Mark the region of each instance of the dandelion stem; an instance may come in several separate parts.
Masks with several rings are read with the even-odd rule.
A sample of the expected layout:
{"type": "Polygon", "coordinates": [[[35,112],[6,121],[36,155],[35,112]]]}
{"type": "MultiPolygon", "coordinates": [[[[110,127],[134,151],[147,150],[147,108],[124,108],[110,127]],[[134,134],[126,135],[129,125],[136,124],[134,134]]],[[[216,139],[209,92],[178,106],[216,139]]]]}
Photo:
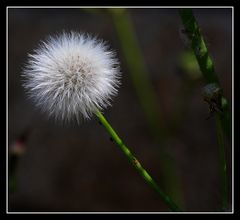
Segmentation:
{"type": "MultiPolygon", "coordinates": [[[[179,9],[179,13],[183,23],[185,29],[184,31],[188,37],[191,43],[191,46],[193,50],[199,65],[201,71],[207,83],[215,83],[219,84],[219,79],[215,72],[214,67],[213,61],[209,55],[207,47],[203,37],[201,34],[200,29],[191,9],[186,9],[182,8],[184,9],[179,9]]],[[[223,129],[228,137],[230,137],[231,131],[231,119],[229,111],[229,106],[227,100],[222,95],[222,103],[223,113],[216,113],[216,129],[217,135],[220,151],[221,177],[222,189],[222,208],[225,208],[227,204],[227,198],[228,190],[227,188],[226,161],[223,131],[223,129]]]]}
{"type": "Polygon", "coordinates": [[[168,207],[173,211],[181,211],[181,210],[172,200],[169,196],[164,193],[152,178],[148,173],[142,166],[140,163],[123,142],[108,122],[105,118],[100,111],[96,111],[95,114],[107,132],[115,143],[128,159],[129,161],[135,168],[144,179],[148,185],[154,189],[160,196],[168,207]]]}
{"type": "Polygon", "coordinates": [[[168,129],[166,127],[166,122],[161,112],[158,98],[155,93],[149,77],[149,73],[140,47],[138,41],[134,28],[130,14],[127,9],[121,8],[111,8],[107,10],[111,16],[114,27],[122,48],[122,51],[128,67],[130,76],[139,101],[145,115],[149,128],[155,139],[159,144],[160,158],[162,165],[163,169],[162,170],[164,178],[164,185],[169,194],[171,194],[179,203],[183,205],[183,201],[181,189],[181,184],[180,179],[176,171],[176,163],[173,158],[170,158],[170,156],[164,147],[164,145],[169,137],[168,129]]]}

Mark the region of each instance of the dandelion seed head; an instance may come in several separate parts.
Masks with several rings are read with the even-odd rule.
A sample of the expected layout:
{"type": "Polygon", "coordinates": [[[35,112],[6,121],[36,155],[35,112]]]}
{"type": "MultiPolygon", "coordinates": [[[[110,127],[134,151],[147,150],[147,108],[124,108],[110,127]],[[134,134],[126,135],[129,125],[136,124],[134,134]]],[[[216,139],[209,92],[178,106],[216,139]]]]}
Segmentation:
{"type": "Polygon", "coordinates": [[[120,83],[120,76],[119,63],[116,58],[115,53],[110,50],[106,42],[86,34],[73,32],[68,33],[63,33],[55,37],[49,37],[47,41],[42,41],[39,47],[35,50],[33,54],[29,54],[29,58],[26,66],[23,71],[23,85],[29,95],[40,108],[44,111],[48,112],[50,116],[53,116],[57,119],[66,120],[77,119],[78,122],[80,118],[89,119],[97,109],[101,110],[110,105],[113,97],[117,95],[117,90],[120,83]]]}

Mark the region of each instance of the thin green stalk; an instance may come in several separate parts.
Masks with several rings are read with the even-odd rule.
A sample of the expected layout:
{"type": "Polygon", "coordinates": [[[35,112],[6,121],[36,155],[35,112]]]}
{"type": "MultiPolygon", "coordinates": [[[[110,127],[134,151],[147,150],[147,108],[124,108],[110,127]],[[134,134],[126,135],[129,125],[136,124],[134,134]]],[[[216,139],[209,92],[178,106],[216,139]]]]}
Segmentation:
{"type": "Polygon", "coordinates": [[[166,130],[163,126],[163,117],[161,117],[159,105],[156,103],[159,103],[158,99],[150,82],[149,75],[142,53],[138,44],[138,40],[135,33],[131,20],[130,16],[127,11],[128,10],[121,8],[123,9],[109,9],[110,14],[119,40],[121,44],[123,53],[129,69],[129,73],[139,100],[142,107],[146,116],[147,121],[151,128],[154,135],[163,138],[166,134],[166,130]]]}
{"type": "Polygon", "coordinates": [[[105,118],[101,113],[100,111],[96,111],[95,115],[96,115],[98,119],[105,129],[115,143],[121,151],[122,151],[129,161],[135,168],[138,172],[144,179],[148,185],[154,189],[160,196],[168,207],[173,211],[181,211],[181,210],[173,201],[169,196],[164,193],[152,178],[148,173],[142,166],[140,163],[123,142],[105,118]]]}
{"type": "MultiPolygon", "coordinates": [[[[188,37],[191,43],[191,46],[193,50],[199,65],[201,71],[207,83],[217,83],[219,86],[219,81],[218,77],[215,72],[213,62],[209,55],[204,39],[200,32],[200,29],[191,9],[180,9],[179,12],[181,18],[185,29],[184,32],[188,37]]],[[[229,138],[230,137],[231,131],[231,120],[228,103],[226,99],[222,95],[221,99],[222,101],[221,106],[223,110],[223,113],[216,113],[216,128],[218,140],[220,151],[221,175],[222,193],[222,205],[224,209],[227,204],[227,193],[228,195],[226,168],[224,138],[223,133],[223,129],[229,138]]]]}
{"type": "Polygon", "coordinates": [[[123,8],[113,9],[108,9],[108,13],[111,15],[114,26],[119,40],[121,44],[123,54],[128,66],[130,76],[137,95],[142,108],[148,123],[149,127],[157,142],[161,145],[160,150],[160,158],[162,165],[163,169],[162,170],[165,182],[166,189],[168,193],[175,197],[175,201],[176,200],[183,205],[182,193],[180,189],[180,183],[179,178],[176,172],[176,165],[174,159],[170,158],[167,152],[163,148],[166,141],[169,137],[165,125],[164,119],[161,114],[159,103],[158,99],[155,93],[149,78],[149,75],[142,52],[138,43],[138,41],[132,22],[131,18],[127,10],[123,8]]]}
{"type": "MultiPolygon", "coordinates": [[[[219,81],[217,74],[216,75],[215,70],[213,62],[210,56],[209,55],[207,47],[203,37],[200,31],[199,25],[198,24],[193,14],[192,10],[188,8],[186,9],[182,8],[184,9],[179,9],[179,13],[183,23],[184,27],[184,28],[183,32],[188,36],[192,49],[193,50],[204,78],[205,79],[207,83],[215,83],[220,84],[219,81]]],[[[224,111],[220,118],[223,129],[228,138],[231,138],[231,116],[229,110],[229,105],[226,99],[227,98],[222,97],[224,100],[224,104],[222,107],[224,111]]]]}
{"type": "Polygon", "coordinates": [[[222,206],[223,210],[226,210],[227,208],[228,199],[227,182],[227,172],[226,165],[225,150],[224,137],[222,129],[221,122],[219,115],[216,115],[215,117],[217,137],[219,146],[220,148],[220,160],[221,170],[220,168],[221,174],[221,182],[222,200],[222,206]]]}

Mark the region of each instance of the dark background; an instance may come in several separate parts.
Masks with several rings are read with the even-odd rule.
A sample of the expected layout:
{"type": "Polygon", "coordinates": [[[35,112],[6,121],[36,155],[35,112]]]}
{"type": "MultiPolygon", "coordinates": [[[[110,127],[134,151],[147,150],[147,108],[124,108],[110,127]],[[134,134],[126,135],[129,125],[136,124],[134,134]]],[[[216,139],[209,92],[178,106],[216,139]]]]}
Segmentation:
{"type": "MultiPolygon", "coordinates": [[[[39,9],[9,8],[8,13],[8,51],[9,55],[8,70],[8,138],[9,146],[24,133],[27,137],[25,145],[26,150],[21,156],[16,170],[17,188],[15,192],[9,194],[9,211],[143,211],[163,211],[167,209],[160,198],[146,184],[131,166],[123,155],[111,141],[103,129],[94,118],[79,125],[74,124],[64,125],[49,119],[43,114],[28,100],[21,84],[21,72],[28,55],[38,45],[39,41],[50,35],[64,30],[84,31],[94,34],[109,42],[111,46],[117,53],[121,63],[122,77],[122,85],[119,91],[119,95],[113,100],[113,106],[104,112],[112,125],[130,148],[154,178],[160,186],[162,182],[161,168],[159,160],[159,144],[154,141],[132,83],[116,32],[110,18],[102,14],[89,13],[81,9],[39,9]]],[[[214,118],[204,120],[208,115],[208,107],[201,97],[201,89],[204,85],[204,79],[194,81],[195,86],[183,101],[184,112],[181,116],[181,121],[164,146],[169,155],[173,158],[176,164],[177,173],[181,182],[182,200],[182,207],[187,211],[218,211],[221,203],[219,167],[219,148],[217,142],[214,118]]],[[[170,121],[178,110],[175,105],[186,83],[179,66],[179,59],[186,46],[181,35],[181,22],[177,9],[129,9],[139,43],[150,74],[150,79],[157,96],[161,112],[166,122],[170,121]]],[[[193,9],[205,38],[225,95],[231,103],[232,43],[232,20],[231,9],[193,9]]],[[[227,142],[227,150],[229,174],[228,179],[231,186],[231,143],[227,142]]]]}

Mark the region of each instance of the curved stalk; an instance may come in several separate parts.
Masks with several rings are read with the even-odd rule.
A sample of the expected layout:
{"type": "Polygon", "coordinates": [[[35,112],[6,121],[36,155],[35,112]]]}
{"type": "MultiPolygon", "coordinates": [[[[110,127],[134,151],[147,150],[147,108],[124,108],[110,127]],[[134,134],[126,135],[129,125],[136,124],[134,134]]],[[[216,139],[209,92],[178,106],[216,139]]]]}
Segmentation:
{"type": "MultiPolygon", "coordinates": [[[[191,9],[187,8],[178,10],[183,23],[185,29],[184,32],[188,37],[191,43],[191,46],[193,50],[204,78],[207,83],[217,83],[219,86],[219,81],[218,77],[215,72],[213,61],[209,55],[207,47],[203,37],[201,34],[200,29],[191,9]]],[[[223,130],[229,138],[231,135],[231,119],[229,110],[229,106],[227,100],[222,96],[221,98],[223,113],[216,113],[216,129],[218,142],[220,150],[221,179],[222,191],[222,208],[225,209],[227,205],[228,198],[227,197],[228,193],[227,180],[226,161],[223,130]]]]}

